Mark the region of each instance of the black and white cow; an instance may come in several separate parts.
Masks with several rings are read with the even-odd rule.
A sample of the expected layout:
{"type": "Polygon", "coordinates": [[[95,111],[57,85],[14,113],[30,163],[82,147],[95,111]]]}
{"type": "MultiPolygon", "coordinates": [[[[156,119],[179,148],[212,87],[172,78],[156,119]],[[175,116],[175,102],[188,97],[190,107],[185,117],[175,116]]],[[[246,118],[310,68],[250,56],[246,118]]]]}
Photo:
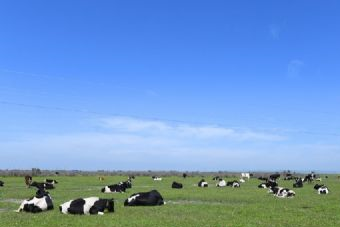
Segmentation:
{"type": "Polygon", "coordinates": [[[293,184],[294,189],[295,188],[299,188],[303,187],[303,182],[302,178],[298,178],[297,180],[296,178],[296,183],[293,184]]]}
{"type": "Polygon", "coordinates": [[[34,213],[43,212],[41,211],[51,210],[54,208],[53,205],[52,199],[48,192],[41,189],[40,189],[36,192],[36,196],[27,200],[24,200],[21,204],[17,211],[18,212],[24,211],[34,213]]]}
{"type": "Polygon", "coordinates": [[[165,203],[163,198],[160,193],[156,190],[154,190],[147,192],[143,192],[132,194],[130,197],[125,200],[124,205],[125,206],[149,206],[164,205],[165,203]]]}
{"type": "Polygon", "coordinates": [[[87,214],[94,215],[98,214],[99,215],[103,215],[106,208],[109,212],[114,212],[114,200],[112,199],[103,199],[96,197],[90,197],[88,198],[81,198],[69,201],[60,205],[59,208],[60,212],[64,214],[76,214],[80,215],[87,214]]]}
{"type": "Polygon", "coordinates": [[[238,181],[234,180],[235,181],[228,181],[226,184],[226,186],[230,186],[234,188],[239,188],[240,187],[240,183],[238,181]]]}
{"type": "Polygon", "coordinates": [[[152,179],[155,181],[162,181],[162,178],[161,177],[153,176],[152,175],[152,179]]]}
{"type": "Polygon", "coordinates": [[[100,190],[102,191],[100,192],[107,193],[124,193],[126,191],[126,187],[122,186],[124,185],[115,184],[114,185],[110,185],[106,186],[100,190]]]}
{"type": "Polygon", "coordinates": [[[203,179],[202,180],[198,182],[198,187],[208,187],[208,183],[203,179]]]}
{"type": "Polygon", "coordinates": [[[258,184],[258,188],[269,188],[273,187],[273,188],[278,186],[278,184],[276,182],[272,181],[267,181],[269,182],[264,182],[259,185],[258,184]]]}
{"type": "Polygon", "coordinates": [[[127,179],[129,180],[123,182],[119,182],[118,185],[125,188],[125,189],[130,188],[132,188],[132,184],[131,179],[127,179]]]}
{"type": "Polygon", "coordinates": [[[36,187],[36,188],[45,190],[54,189],[54,185],[49,183],[45,183],[33,182],[30,186],[36,187]]]}
{"type": "Polygon", "coordinates": [[[328,194],[329,192],[329,191],[328,187],[322,184],[323,185],[316,184],[314,187],[314,189],[318,191],[318,194],[328,194]]]}
{"type": "Polygon", "coordinates": [[[291,198],[295,196],[295,192],[294,191],[287,188],[279,187],[273,187],[269,189],[269,193],[273,193],[274,195],[275,196],[281,198],[291,198]]]}
{"type": "Polygon", "coordinates": [[[225,187],[226,185],[226,181],[222,179],[219,179],[219,182],[215,185],[218,187],[225,187]]]}
{"type": "Polygon", "coordinates": [[[222,179],[218,176],[216,176],[211,179],[216,181],[222,179]]]}
{"type": "Polygon", "coordinates": [[[4,186],[4,182],[0,180],[0,187],[3,187],[4,186]]]}
{"type": "Polygon", "coordinates": [[[59,183],[55,180],[51,179],[45,179],[44,183],[45,181],[45,183],[54,184],[52,185],[57,184],[59,183]]]}
{"type": "Polygon", "coordinates": [[[175,182],[175,180],[172,184],[172,188],[179,189],[183,188],[183,184],[181,183],[175,182]]]}
{"type": "Polygon", "coordinates": [[[306,175],[303,180],[303,182],[305,182],[312,183],[316,177],[317,176],[313,173],[306,175]]]}

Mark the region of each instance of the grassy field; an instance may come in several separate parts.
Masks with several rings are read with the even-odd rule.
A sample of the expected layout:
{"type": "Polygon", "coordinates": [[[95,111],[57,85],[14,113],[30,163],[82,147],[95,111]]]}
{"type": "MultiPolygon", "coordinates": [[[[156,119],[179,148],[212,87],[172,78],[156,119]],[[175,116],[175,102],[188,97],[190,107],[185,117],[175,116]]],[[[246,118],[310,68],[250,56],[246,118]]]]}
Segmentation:
{"type": "MultiPolygon", "coordinates": [[[[256,226],[267,227],[300,227],[340,226],[340,182],[335,176],[331,176],[327,179],[323,179],[323,183],[329,187],[331,191],[329,195],[318,195],[313,188],[314,184],[305,184],[303,188],[297,189],[292,188],[293,181],[279,181],[279,185],[291,188],[296,192],[296,197],[291,199],[281,199],[267,193],[267,189],[258,189],[259,180],[254,179],[242,184],[240,188],[217,188],[211,177],[206,177],[209,183],[209,188],[199,188],[194,185],[202,178],[196,177],[189,177],[185,179],[178,177],[165,177],[161,182],[155,182],[149,177],[137,177],[133,182],[133,187],[125,193],[119,194],[104,194],[99,191],[104,185],[116,183],[127,178],[123,176],[105,177],[105,181],[101,182],[95,177],[58,177],[53,178],[59,180],[56,189],[50,191],[55,206],[55,210],[36,214],[13,212],[19,207],[19,203],[35,194],[35,188],[26,189],[23,177],[0,177],[5,183],[5,187],[0,187],[0,227],[34,227],[39,226],[62,227],[110,227],[117,226],[128,227],[132,226],[145,227],[175,226],[186,227],[252,227],[256,226]],[[115,199],[115,213],[107,213],[103,216],[82,216],[64,215],[59,212],[58,205],[74,198],[96,196],[115,199]],[[162,195],[167,203],[163,206],[153,207],[124,207],[123,202],[132,193],[152,190],[157,189],[162,195]],[[180,190],[171,189],[171,184],[173,180],[184,183],[184,188],[180,190]]],[[[35,181],[43,181],[44,178],[35,177],[35,181]]]]}

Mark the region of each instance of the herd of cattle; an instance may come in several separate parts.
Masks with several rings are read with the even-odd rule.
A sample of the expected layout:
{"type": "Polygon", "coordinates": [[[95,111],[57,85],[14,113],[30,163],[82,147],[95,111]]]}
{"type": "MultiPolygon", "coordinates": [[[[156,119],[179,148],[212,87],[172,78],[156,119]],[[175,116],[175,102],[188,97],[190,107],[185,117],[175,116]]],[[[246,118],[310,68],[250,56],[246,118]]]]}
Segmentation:
{"type": "MultiPolygon", "coordinates": [[[[47,190],[54,189],[58,181],[51,179],[47,179],[43,182],[38,182],[32,181],[32,176],[25,176],[25,183],[27,187],[36,187],[37,189],[35,196],[22,202],[17,212],[25,211],[35,213],[43,211],[52,210],[54,207],[52,198],[47,190]]],[[[60,212],[64,214],[96,214],[103,215],[105,210],[109,212],[114,212],[114,199],[104,199],[97,197],[90,197],[88,198],[80,198],[63,203],[59,207],[60,212]]],[[[152,190],[148,192],[141,192],[133,194],[124,201],[124,206],[153,206],[166,204],[160,193],[156,190],[152,190]]],[[[279,198],[291,198],[295,196],[295,192],[289,188],[279,187],[278,180],[280,178],[280,174],[273,174],[268,177],[259,177],[258,179],[264,181],[258,185],[258,188],[267,188],[268,192],[279,198]]],[[[127,181],[123,181],[116,184],[108,185],[101,189],[101,193],[122,193],[126,191],[126,189],[132,188],[132,182],[133,176],[130,176],[127,181]]],[[[216,187],[225,187],[229,186],[233,188],[240,188],[241,184],[245,182],[245,178],[249,180],[252,174],[246,173],[242,173],[239,181],[229,181],[227,182],[218,176],[214,177],[212,180],[217,181],[216,187]]],[[[290,174],[286,174],[283,180],[296,180],[292,187],[297,188],[301,188],[305,182],[311,183],[314,181],[321,181],[321,178],[317,178],[315,174],[311,173],[303,178],[299,177],[294,177],[290,174]]],[[[317,184],[313,187],[320,194],[328,194],[329,190],[327,186],[317,184]]],[[[173,189],[182,189],[184,184],[174,181],[171,186],[173,189]]],[[[203,179],[197,183],[197,187],[208,187],[208,182],[203,179]]],[[[153,181],[162,181],[161,177],[152,176],[153,181]]],[[[0,180],[0,186],[4,187],[4,182],[0,180]]],[[[183,178],[186,178],[187,174],[183,174],[183,178]]],[[[99,178],[100,180],[104,180],[104,178],[99,178]]]]}

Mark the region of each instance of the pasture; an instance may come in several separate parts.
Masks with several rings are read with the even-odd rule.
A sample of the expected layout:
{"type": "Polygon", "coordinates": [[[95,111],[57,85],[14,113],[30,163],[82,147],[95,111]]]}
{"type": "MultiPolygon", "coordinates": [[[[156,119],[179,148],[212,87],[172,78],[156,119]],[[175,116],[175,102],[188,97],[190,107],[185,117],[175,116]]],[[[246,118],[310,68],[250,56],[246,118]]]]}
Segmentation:
{"type": "MultiPolygon", "coordinates": [[[[163,177],[163,181],[154,181],[149,177],[137,177],[132,182],[132,188],[125,193],[104,194],[99,191],[103,186],[125,180],[127,176],[107,176],[104,181],[99,181],[97,177],[92,176],[62,177],[64,176],[53,177],[59,182],[54,189],[49,191],[53,199],[54,210],[36,214],[15,212],[22,200],[32,197],[35,193],[35,188],[25,188],[24,177],[0,177],[5,182],[5,186],[0,188],[0,227],[29,227],[44,226],[67,227],[143,227],[172,227],[176,226],[183,227],[252,227],[256,226],[267,227],[301,227],[340,226],[340,182],[335,175],[329,175],[328,179],[323,178],[322,183],[327,185],[331,192],[327,195],[318,195],[313,188],[314,184],[305,184],[303,188],[292,188],[293,181],[279,180],[279,186],[284,186],[293,189],[296,193],[295,198],[287,199],[277,198],[267,193],[267,189],[261,189],[257,188],[261,181],[252,178],[244,183],[238,188],[225,187],[219,188],[215,187],[216,182],[210,177],[205,177],[209,184],[209,188],[199,188],[195,185],[202,177],[189,177],[185,179],[178,177],[163,177]],[[106,213],[102,216],[82,216],[64,215],[60,213],[58,208],[60,204],[71,199],[95,196],[103,198],[115,198],[115,213],[106,213]],[[148,191],[156,189],[160,192],[167,204],[163,206],[149,207],[123,207],[124,200],[133,193],[148,191]],[[172,181],[182,182],[184,189],[171,189],[172,181]]],[[[42,182],[45,178],[36,176],[33,180],[42,182]]],[[[228,178],[225,180],[232,180],[235,178],[228,178]]]]}

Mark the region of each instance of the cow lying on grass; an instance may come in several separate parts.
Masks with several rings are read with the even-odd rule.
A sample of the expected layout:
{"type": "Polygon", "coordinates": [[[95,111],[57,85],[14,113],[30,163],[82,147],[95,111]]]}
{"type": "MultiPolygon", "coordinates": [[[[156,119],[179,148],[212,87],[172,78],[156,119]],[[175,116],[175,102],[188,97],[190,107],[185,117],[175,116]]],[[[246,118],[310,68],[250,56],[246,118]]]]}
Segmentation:
{"type": "Polygon", "coordinates": [[[106,193],[124,193],[126,191],[126,187],[122,186],[123,185],[113,184],[115,185],[111,185],[105,186],[105,187],[101,189],[101,192],[106,193]]]}
{"type": "Polygon", "coordinates": [[[57,184],[59,183],[55,180],[51,179],[45,179],[45,181],[43,182],[50,184],[55,185],[53,184],[57,184]]]}
{"type": "Polygon", "coordinates": [[[157,190],[153,190],[149,192],[142,192],[133,194],[128,198],[125,200],[124,205],[125,206],[149,206],[164,205],[165,203],[162,196],[160,194],[157,190]]]}
{"type": "Polygon", "coordinates": [[[203,179],[199,182],[198,183],[198,187],[208,187],[208,183],[203,179]]]}
{"type": "Polygon", "coordinates": [[[269,189],[269,193],[273,193],[274,195],[275,196],[281,198],[293,198],[295,196],[295,192],[294,191],[287,188],[279,187],[272,187],[269,189]]]}
{"type": "Polygon", "coordinates": [[[329,192],[329,191],[328,187],[322,184],[323,185],[316,184],[314,187],[314,189],[318,191],[318,194],[328,194],[329,192]]]}
{"type": "Polygon", "coordinates": [[[175,182],[175,180],[172,184],[172,188],[176,189],[180,189],[183,188],[183,184],[181,183],[175,182]]]}
{"type": "Polygon", "coordinates": [[[37,188],[41,190],[46,190],[53,189],[55,188],[53,184],[49,183],[44,183],[34,182],[29,185],[37,188]]]}
{"type": "Polygon", "coordinates": [[[228,181],[226,185],[227,186],[229,186],[235,188],[239,188],[240,187],[240,183],[238,181],[234,180],[235,181],[228,181]]]}
{"type": "Polygon", "coordinates": [[[17,211],[18,212],[24,211],[34,213],[43,212],[41,211],[51,210],[54,208],[53,205],[52,199],[48,192],[41,189],[36,192],[36,196],[27,200],[24,200],[21,204],[17,211]]]}
{"type": "Polygon", "coordinates": [[[69,201],[60,205],[59,208],[60,212],[64,214],[76,214],[80,215],[87,214],[94,215],[98,214],[99,215],[103,215],[106,208],[109,212],[114,212],[114,203],[113,199],[101,199],[97,197],[90,197],[88,198],[81,198],[69,201]]]}

